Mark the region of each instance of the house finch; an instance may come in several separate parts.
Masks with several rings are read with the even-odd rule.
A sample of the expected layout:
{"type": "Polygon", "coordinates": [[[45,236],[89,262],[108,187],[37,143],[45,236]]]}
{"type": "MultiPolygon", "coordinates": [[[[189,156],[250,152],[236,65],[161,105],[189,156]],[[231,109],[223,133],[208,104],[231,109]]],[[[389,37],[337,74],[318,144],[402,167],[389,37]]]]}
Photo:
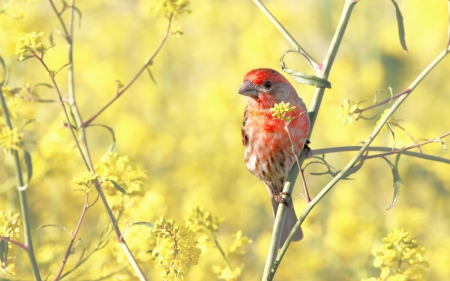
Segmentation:
{"type": "MultiPolygon", "coordinates": [[[[279,203],[286,203],[281,194],[288,174],[305,145],[309,134],[310,122],[308,114],[300,114],[306,111],[305,103],[298,96],[296,91],[286,78],[276,71],[271,69],[260,68],[250,71],[244,78],[244,83],[239,90],[239,94],[247,96],[248,103],[244,112],[244,119],[242,127],[242,140],[245,148],[244,159],[248,170],[265,184],[271,199],[274,216],[276,213],[279,203]],[[293,118],[288,127],[292,143],[285,128],[285,122],[272,116],[273,112],[269,110],[276,104],[282,102],[289,102],[291,106],[296,106],[294,110],[285,115],[293,118]]],[[[280,247],[282,246],[297,220],[296,214],[292,204],[287,207],[287,214],[281,237],[280,247]]],[[[296,241],[301,240],[303,236],[302,230],[299,229],[292,240],[296,241]]]]}

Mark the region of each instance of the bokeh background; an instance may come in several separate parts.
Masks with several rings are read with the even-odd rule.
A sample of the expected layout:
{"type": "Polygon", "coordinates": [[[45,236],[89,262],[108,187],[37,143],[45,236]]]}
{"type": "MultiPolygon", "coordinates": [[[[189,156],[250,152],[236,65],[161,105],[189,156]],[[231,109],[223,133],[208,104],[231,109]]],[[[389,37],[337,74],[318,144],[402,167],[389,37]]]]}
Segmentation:
{"type": "MultiPolygon", "coordinates": [[[[127,206],[127,220],[122,221],[122,228],[131,221],[154,221],[161,216],[181,222],[197,205],[226,220],[220,225],[218,238],[226,247],[232,239],[231,234],[239,230],[253,240],[243,255],[231,258],[234,266],[245,265],[241,280],[257,280],[261,278],[269,243],[273,218],[265,187],[244,166],[240,130],[246,99],[236,93],[246,72],[257,67],[268,67],[280,70],[279,62],[281,54],[292,47],[251,1],[192,1],[189,8],[192,12],[175,18],[174,27],[181,25],[184,33],[181,37],[171,36],[150,68],[157,84],[144,74],[125,94],[94,122],[112,127],[117,137],[117,152],[130,158],[148,173],[145,195],[127,206]]],[[[403,156],[398,169],[404,184],[394,209],[386,210],[392,199],[392,176],[389,166],[382,160],[369,160],[351,180],[340,181],[309,215],[303,226],[305,240],[291,246],[278,270],[276,280],[357,280],[380,274],[372,265],[371,249],[391,230],[404,228],[426,248],[425,258],[430,264],[425,280],[445,280],[450,278],[450,165],[403,156]]],[[[376,90],[383,90],[377,100],[389,98],[388,86],[396,93],[406,88],[429,63],[445,48],[448,38],[447,1],[398,0],[403,15],[409,52],[402,50],[398,38],[395,11],[391,1],[380,1],[361,1],[356,5],[329,78],[333,89],[327,90],[311,140],[311,149],[355,145],[368,137],[381,113],[388,105],[366,112],[364,116],[376,118],[342,126],[338,109],[345,99],[364,101],[363,106],[372,105],[376,90]]],[[[163,36],[167,20],[151,12],[154,1],[77,1],[82,17],[75,25],[75,58],[76,94],[83,118],[87,119],[114,96],[116,78],[126,84],[152,54],[163,36]]],[[[74,229],[85,198],[73,181],[85,168],[68,131],[60,128],[63,117],[60,105],[17,101],[14,105],[19,115],[14,124],[19,127],[31,118],[36,120],[25,128],[25,137],[34,162],[34,176],[28,190],[36,252],[43,276],[55,273],[65,252],[69,237],[59,228],[36,229],[42,224],[57,224],[74,229]]],[[[44,31],[44,43],[53,31],[56,45],[47,55],[48,64],[57,69],[67,62],[66,44],[53,30],[60,26],[47,1],[15,2],[0,18],[0,52],[10,71],[10,87],[20,87],[26,84],[49,83],[47,75],[37,61],[18,62],[14,53],[15,44],[23,33],[44,31]]],[[[316,0],[266,0],[265,4],[301,45],[318,61],[323,60],[340,16],[344,1],[316,0]]],[[[401,125],[419,140],[434,138],[450,130],[448,111],[450,103],[450,58],[445,58],[425,79],[395,114],[401,125]]],[[[94,280],[126,261],[112,237],[106,248],[94,254],[85,265],[67,279],[73,280],[94,280]]],[[[83,247],[92,247],[109,221],[102,207],[98,203],[88,212],[79,236],[82,240],[75,255],[70,258],[68,268],[75,262],[83,247]]],[[[150,231],[143,226],[129,230],[127,238],[149,278],[158,281],[159,270],[152,268],[146,244],[150,231]]],[[[14,184],[14,174],[6,159],[0,163],[0,209],[20,210],[14,184]]],[[[216,249],[200,257],[200,263],[192,268],[185,280],[218,280],[212,268],[223,263],[216,249]]],[[[93,159],[97,165],[111,143],[109,132],[99,127],[88,128],[88,137],[93,159]]],[[[305,172],[312,197],[332,178],[328,175],[316,176],[309,174],[325,170],[321,165],[312,165],[305,172]]],[[[18,273],[14,278],[0,273],[0,279],[28,280],[32,278],[26,256],[16,249],[18,273]]],[[[285,61],[288,67],[314,74],[297,54],[289,54],[285,61]]],[[[337,169],[341,169],[354,153],[340,153],[326,156],[327,161],[337,169]]],[[[297,84],[289,78],[307,105],[312,100],[313,87],[297,84]]],[[[439,143],[423,146],[424,153],[450,158],[439,143]]],[[[376,138],[374,145],[393,147],[393,137],[386,130],[376,138]]],[[[306,206],[300,195],[301,185],[298,181],[294,197],[297,214],[306,206]]],[[[412,143],[401,131],[396,131],[396,147],[412,143]]],[[[67,71],[63,69],[56,79],[67,94],[67,71]]],[[[54,90],[43,88],[36,90],[42,98],[57,98],[54,90]]],[[[132,267],[109,279],[134,280],[126,274],[132,267]]]]}

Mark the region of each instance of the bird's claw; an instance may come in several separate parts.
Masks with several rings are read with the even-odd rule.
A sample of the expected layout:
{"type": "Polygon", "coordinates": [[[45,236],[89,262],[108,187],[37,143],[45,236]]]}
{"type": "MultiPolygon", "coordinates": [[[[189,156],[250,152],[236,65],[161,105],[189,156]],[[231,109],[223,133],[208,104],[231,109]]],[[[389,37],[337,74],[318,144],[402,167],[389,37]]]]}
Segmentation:
{"type": "Polygon", "coordinates": [[[274,198],[277,203],[281,203],[285,205],[288,205],[288,201],[284,198],[283,199],[282,195],[286,195],[290,196],[290,194],[285,192],[280,192],[276,194],[274,194],[274,198]]]}

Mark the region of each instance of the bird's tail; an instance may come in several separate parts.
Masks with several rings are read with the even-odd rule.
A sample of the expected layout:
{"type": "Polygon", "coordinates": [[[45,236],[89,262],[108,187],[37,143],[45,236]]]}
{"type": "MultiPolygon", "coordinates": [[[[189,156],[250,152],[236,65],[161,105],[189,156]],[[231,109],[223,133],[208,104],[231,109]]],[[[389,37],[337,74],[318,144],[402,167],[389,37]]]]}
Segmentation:
{"type": "MultiPolygon", "coordinates": [[[[282,231],[280,243],[279,247],[281,248],[284,244],[286,240],[297,221],[297,217],[294,208],[290,202],[290,204],[286,209],[286,213],[287,211],[285,222],[282,231]]],[[[303,237],[303,233],[301,228],[300,227],[294,235],[292,241],[298,241],[302,239],[303,237]]],[[[276,214],[279,203],[277,203],[272,197],[272,202],[273,212],[275,216],[276,214]]]]}

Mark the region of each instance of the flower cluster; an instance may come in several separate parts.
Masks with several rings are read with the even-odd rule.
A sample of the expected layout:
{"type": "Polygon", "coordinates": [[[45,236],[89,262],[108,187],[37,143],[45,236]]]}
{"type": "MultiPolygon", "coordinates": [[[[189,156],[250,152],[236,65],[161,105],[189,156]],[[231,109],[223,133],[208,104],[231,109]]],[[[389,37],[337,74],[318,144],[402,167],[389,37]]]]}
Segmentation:
{"type": "MultiPolygon", "coordinates": [[[[382,128],[380,132],[387,130],[387,123],[394,125],[398,124],[397,123],[397,119],[396,121],[393,115],[391,115],[384,126],[382,128]]],[[[388,108],[384,110],[384,111],[381,115],[379,119],[376,123],[375,127],[379,125],[380,122],[384,117],[387,113],[389,110],[389,108],[388,108]]]]}
{"type": "Polygon", "coordinates": [[[238,281],[240,276],[241,276],[242,270],[241,268],[237,267],[233,269],[226,267],[217,272],[219,281],[220,280],[233,281],[238,281]]]}
{"type": "Polygon", "coordinates": [[[89,192],[91,187],[96,183],[94,182],[98,179],[98,175],[95,175],[91,172],[83,172],[78,178],[74,178],[74,182],[77,184],[85,187],[86,192],[89,192]]]}
{"type": "Polygon", "coordinates": [[[12,150],[19,150],[21,146],[24,135],[21,133],[15,128],[12,129],[6,126],[0,129],[0,148],[1,146],[5,154],[6,153],[12,150]]]}
{"type": "Polygon", "coordinates": [[[219,225],[224,219],[219,217],[213,216],[210,212],[206,211],[205,211],[203,207],[198,207],[197,205],[197,207],[193,209],[191,213],[186,219],[187,225],[189,225],[194,231],[199,232],[206,228],[208,230],[213,233],[217,233],[219,225]]]}
{"type": "Polygon", "coordinates": [[[287,123],[289,123],[291,120],[292,122],[293,117],[289,116],[286,116],[286,114],[295,110],[295,106],[290,107],[290,103],[289,102],[285,103],[283,101],[279,103],[274,105],[274,108],[270,108],[270,111],[273,111],[272,117],[279,119],[287,123]]]}
{"type": "Polygon", "coordinates": [[[39,54],[42,56],[48,49],[48,47],[41,42],[41,37],[43,34],[43,32],[38,33],[32,32],[33,33],[26,34],[21,37],[15,48],[15,54],[19,56],[19,61],[22,61],[32,56],[39,54]]]}
{"type": "MultiPolygon", "coordinates": [[[[95,168],[97,172],[104,180],[111,180],[119,184],[126,192],[130,196],[141,196],[145,193],[144,186],[144,181],[146,180],[147,176],[146,172],[135,164],[131,162],[127,156],[121,156],[114,152],[110,152],[101,158],[101,164],[95,168]]],[[[118,190],[111,182],[106,181],[101,185],[107,193],[112,196],[117,194],[118,190]]]]}
{"type": "Polygon", "coordinates": [[[340,106],[339,111],[338,117],[339,119],[343,119],[341,124],[344,125],[348,122],[350,124],[351,124],[355,121],[359,120],[362,116],[362,115],[360,103],[354,103],[354,102],[347,99],[345,99],[343,105],[340,106]]]}
{"type": "Polygon", "coordinates": [[[195,238],[196,234],[187,226],[182,225],[175,222],[174,219],[167,220],[161,217],[154,225],[153,234],[157,236],[157,244],[152,253],[155,259],[155,267],[162,269],[161,276],[163,280],[184,280],[184,275],[188,273],[189,269],[189,265],[198,265],[199,257],[201,250],[195,246],[197,243],[195,238]]]}
{"type": "Polygon", "coordinates": [[[410,237],[408,231],[395,229],[395,230],[390,232],[381,240],[384,244],[379,247],[375,247],[372,249],[372,253],[375,257],[373,264],[375,268],[381,268],[380,278],[373,278],[362,280],[365,281],[380,281],[384,280],[393,281],[403,281],[414,280],[418,281],[425,280],[423,277],[424,269],[429,266],[427,261],[424,260],[423,256],[425,252],[425,248],[419,244],[417,239],[410,237]]]}
{"type": "MultiPolygon", "coordinates": [[[[0,211],[0,237],[4,237],[14,241],[18,241],[23,233],[22,223],[18,216],[21,216],[17,213],[13,213],[13,211],[10,211],[6,214],[0,211]]],[[[6,273],[14,275],[18,270],[15,266],[14,260],[15,260],[14,250],[15,246],[11,243],[4,240],[0,240],[0,262],[2,270],[6,273]]]]}
{"type": "Polygon", "coordinates": [[[165,17],[170,18],[179,14],[186,13],[190,13],[190,10],[188,9],[187,8],[190,3],[189,1],[183,0],[157,0],[156,6],[152,8],[152,12],[159,14],[160,14],[165,17]]]}
{"type": "Polygon", "coordinates": [[[241,230],[237,231],[233,236],[233,240],[228,251],[223,250],[217,238],[218,229],[220,224],[224,219],[219,217],[213,216],[210,212],[205,211],[203,207],[196,207],[186,219],[187,224],[196,232],[200,235],[198,241],[198,247],[202,248],[202,253],[205,253],[209,250],[215,247],[218,248],[226,264],[225,266],[219,265],[214,266],[213,269],[214,273],[218,275],[218,279],[231,281],[238,280],[242,272],[241,268],[237,267],[233,269],[231,266],[230,257],[231,254],[245,254],[244,246],[253,242],[249,238],[243,235],[241,230]]]}
{"type": "Polygon", "coordinates": [[[253,241],[247,237],[243,235],[241,230],[240,230],[235,233],[237,234],[233,234],[234,239],[229,249],[229,254],[245,254],[245,250],[242,248],[248,244],[252,243],[253,241]]]}

